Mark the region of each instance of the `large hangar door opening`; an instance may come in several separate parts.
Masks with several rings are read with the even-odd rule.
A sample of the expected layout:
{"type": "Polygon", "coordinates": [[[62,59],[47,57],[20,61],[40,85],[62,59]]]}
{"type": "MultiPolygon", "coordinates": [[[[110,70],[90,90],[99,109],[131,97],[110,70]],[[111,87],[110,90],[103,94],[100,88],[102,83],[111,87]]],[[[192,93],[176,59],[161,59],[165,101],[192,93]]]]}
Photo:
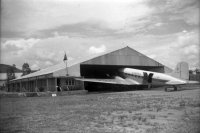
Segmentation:
{"type": "Polygon", "coordinates": [[[112,65],[89,65],[81,64],[80,66],[80,70],[81,76],[84,76],[86,78],[113,78],[113,76],[119,76],[120,74],[119,70],[122,68],[133,68],[137,69],[150,71],[159,72],[163,73],[164,71],[164,67],[162,66],[128,66],[112,65]]]}
{"type": "Polygon", "coordinates": [[[107,65],[81,65],[80,68],[81,76],[84,76],[86,78],[112,78],[112,76],[120,75],[119,74],[119,69],[123,67],[119,66],[115,66],[107,65]]]}

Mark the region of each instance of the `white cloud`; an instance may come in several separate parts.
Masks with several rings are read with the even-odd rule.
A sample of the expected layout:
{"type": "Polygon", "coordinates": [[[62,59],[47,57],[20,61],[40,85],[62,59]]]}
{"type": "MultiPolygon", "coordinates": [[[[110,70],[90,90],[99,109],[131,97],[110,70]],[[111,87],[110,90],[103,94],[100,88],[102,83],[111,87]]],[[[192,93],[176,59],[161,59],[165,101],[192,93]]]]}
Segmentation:
{"type": "Polygon", "coordinates": [[[39,68],[38,64],[34,64],[33,65],[32,64],[30,68],[32,69],[30,70],[38,70],[39,68]]]}
{"type": "Polygon", "coordinates": [[[170,67],[174,68],[177,63],[181,61],[185,61],[189,63],[190,68],[198,67],[199,59],[199,41],[198,36],[199,36],[198,32],[194,31],[195,32],[181,32],[178,34],[176,34],[176,39],[172,42],[165,46],[163,46],[154,51],[155,53],[159,53],[158,54],[156,58],[159,60],[162,60],[165,64],[169,64],[170,67]],[[163,52],[160,52],[161,51],[163,52]]]}
{"type": "Polygon", "coordinates": [[[200,18],[199,15],[200,17],[199,8],[192,8],[187,10],[184,12],[184,13],[183,17],[186,22],[191,25],[198,25],[200,21],[199,22],[200,18]]]}
{"type": "Polygon", "coordinates": [[[53,63],[49,61],[45,61],[46,68],[47,67],[53,65],[53,63]]]}
{"type": "Polygon", "coordinates": [[[190,65],[190,67],[194,67],[197,63],[198,59],[198,46],[199,42],[198,38],[199,34],[197,31],[187,32],[182,32],[166,35],[155,36],[157,35],[148,35],[142,34],[134,35],[128,38],[117,38],[113,39],[108,37],[99,38],[95,38],[59,36],[43,39],[42,39],[30,48],[23,52],[18,56],[11,54],[8,55],[4,54],[2,56],[3,62],[6,64],[15,64],[21,66],[26,60],[32,68],[44,68],[50,66],[48,65],[56,64],[63,61],[64,51],[66,51],[69,60],[77,61],[79,56],[88,56],[92,54],[96,54],[115,49],[120,46],[125,46],[127,45],[140,52],[160,62],[169,67],[174,68],[177,63],[183,60],[188,62],[190,65]]]}
{"type": "Polygon", "coordinates": [[[9,11],[5,18],[10,18],[7,21],[4,19],[3,27],[6,32],[6,28],[11,29],[7,31],[26,31],[21,34],[32,35],[45,33],[44,29],[51,31],[50,33],[45,34],[47,38],[35,39],[37,38],[24,39],[6,40],[2,45],[3,52],[2,57],[3,62],[10,64],[14,63],[20,67],[25,61],[29,62],[31,67],[35,68],[39,67],[44,68],[48,65],[55,64],[63,60],[64,51],[66,51],[69,60],[72,59],[76,60],[78,56],[101,53],[107,50],[114,49],[124,42],[140,52],[146,54],[164,64],[168,66],[173,67],[180,61],[183,59],[189,62],[193,66],[195,65],[198,59],[197,57],[199,52],[198,48],[199,42],[199,34],[197,31],[191,32],[194,28],[190,25],[199,23],[199,8],[191,7],[190,1],[174,0],[168,0],[167,4],[159,6],[160,10],[156,10],[156,4],[152,6],[148,5],[149,0],[118,0],[114,1],[100,0],[87,0],[83,2],[79,0],[72,1],[70,0],[61,0],[57,1],[47,0],[42,1],[36,0],[31,0],[23,3],[8,5],[12,7],[6,10],[4,5],[4,10],[9,11]],[[157,35],[145,32],[151,29],[163,30],[163,24],[167,25],[166,35],[162,34],[157,35]],[[64,29],[58,30],[51,30],[64,26],[72,25],[79,25],[84,24],[90,28],[81,29],[69,27],[65,32],[64,29]],[[99,32],[104,31],[107,35],[97,36],[89,34],[91,29],[98,32],[99,27],[99,32]],[[80,34],[85,37],[75,34],[80,32],[80,31],[84,31],[80,34]],[[176,25],[180,21],[183,25],[176,25]],[[70,34],[70,30],[77,32],[70,34]],[[178,29],[173,32],[173,28],[178,29]],[[21,8],[17,7],[22,4],[21,8]]]}
{"type": "Polygon", "coordinates": [[[188,31],[186,30],[181,31],[184,33],[185,33],[188,31]]]}
{"type": "Polygon", "coordinates": [[[186,1],[180,0],[167,0],[167,4],[165,6],[164,5],[162,9],[165,11],[172,13],[172,15],[169,19],[171,20],[182,19],[187,23],[191,25],[199,25],[199,1],[197,0],[184,0],[186,1]]]}
{"type": "Polygon", "coordinates": [[[59,37],[59,33],[58,32],[54,32],[53,34],[55,37],[59,37]]]}
{"type": "MultiPolygon", "coordinates": [[[[9,46],[15,47],[19,49],[20,50],[15,52],[18,52],[20,55],[20,53],[29,49],[38,42],[41,40],[39,39],[29,38],[31,39],[22,39],[12,40],[8,40],[2,44],[2,50],[5,50],[6,47],[9,46]]],[[[10,51],[8,50],[7,50],[8,52],[10,51]]]]}
{"type": "Polygon", "coordinates": [[[34,55],[40,59],[49,60],[47,59],[51,59],[56,56],[54,55],[57,54],[53,51],[50,51],[46,49],[36,49],[36,52],[35,50],[34,55]]]}
{"type": "Polygon", "coordinates": [[[105,45],[101,45],[100,47],[91,46],[88,51],[89,53],[93,54],[97,54],[102,53],[106,51],[106,49],[105,45]]]}
{"type": "MultiPolygon", "coordinates": [[[[5,17],[5,24],[4,28],[10,29],[9,25],[13,25],[14,29],[21,31],[26,31],[26,34],[30,35],[35,31],[47,29],[51,29],[57,27],[68,24],[74,24],[82,22],[101,22],[105,26],[114,29],[120,29],[126,26],[130,26],[138,20],[148,16],[152,13],[153,9],[147,6],[147,0],[129,0],[121,1],[123,0],[108,1],[104,0],[102,1],[98,0],[92,1],[93,0],[85,1],[78,0],[74,1],[54,1],[46,0],[42,1],[36,0],[31,0],[27,2],[24,0],[21,8],[19,13],[16,11],[15,15],[18,14],[18,19],[14,21],[12,15],[14,14],[9,14],[9,18],[8,23],[5,17]],[[23,15],[20,13],[23,12],[23,15]]],[[[4,10],[14,10],[18,7],[13,7],[10,5],[11,7],[4,10]]]]}
{"type": "Polygon", "coordinates": [[[159,23],[161,22],[157,23],[156,22],[155,26],[159,27],[163,25],[163,23],[159,23]]]}

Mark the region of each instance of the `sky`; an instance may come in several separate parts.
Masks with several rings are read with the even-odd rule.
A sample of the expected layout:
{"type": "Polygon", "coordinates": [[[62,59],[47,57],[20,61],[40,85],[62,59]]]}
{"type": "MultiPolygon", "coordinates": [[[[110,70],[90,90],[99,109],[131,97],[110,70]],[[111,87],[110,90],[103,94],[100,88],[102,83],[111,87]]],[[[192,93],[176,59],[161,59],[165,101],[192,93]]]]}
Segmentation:
{"type": "Polygon", "coordinates": [[[41,0],[1,0],[1,52],[0,63],[12,65],[13,64],[20,68],[25,62],[29,63],[31,69],[42,69],[59,63],[63,61],[64,54],[66,51],[69,60],[76,60],[81,57],[94,56],[101,53],[109,51],[116,48],[128,46],[167,66],[173,69],[179,61],[185,61],[189,63],[190,69],[199,68],[200,66],[199,60],[200,56],[199,37],[199,0],[41,0]]]}

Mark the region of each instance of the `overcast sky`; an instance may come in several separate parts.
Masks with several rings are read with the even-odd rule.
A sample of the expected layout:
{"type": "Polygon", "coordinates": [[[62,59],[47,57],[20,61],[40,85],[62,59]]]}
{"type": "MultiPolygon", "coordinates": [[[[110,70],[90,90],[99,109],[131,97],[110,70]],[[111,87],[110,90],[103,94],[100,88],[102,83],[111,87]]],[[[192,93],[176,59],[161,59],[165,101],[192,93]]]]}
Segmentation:
{"type": "Polygon", "coordinates": [[[177,63],[181,61],[187,61],[191,69],[199,66],[199,0],[2,0],[1,6],[1,63],[8,64],[16,64],[20,69],[24,62],[28,62],[32,69],[43,68],[62,62],[65,50],[69,60],[75,60],[80,57],[93,55],[97,54],[128,45],[134,49],[144,54],[169,67],[174,68],[177,63]]]}

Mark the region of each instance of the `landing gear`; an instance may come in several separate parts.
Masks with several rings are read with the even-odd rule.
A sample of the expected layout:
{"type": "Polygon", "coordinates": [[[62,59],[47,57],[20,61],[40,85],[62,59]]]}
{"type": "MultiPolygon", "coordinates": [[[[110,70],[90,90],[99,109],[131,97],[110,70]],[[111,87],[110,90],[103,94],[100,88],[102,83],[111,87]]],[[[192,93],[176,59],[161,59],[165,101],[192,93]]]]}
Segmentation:
{"type": "Polygon", "coordinates": [[[178,86],[172,85],[174,86],[166,86],[165,89],[166,93],[168,91],[178,91],[178,86]]]}
{"type": "Polygon", "coordinates": [[[177,86],[173,86],[175,92],[176,91],[178,90],[177,86]]]}
{"type": "Polygon", "coordinates": [[[149,82],[148,85],[148,89],[151,89],[152,86],[149,82]]]}

